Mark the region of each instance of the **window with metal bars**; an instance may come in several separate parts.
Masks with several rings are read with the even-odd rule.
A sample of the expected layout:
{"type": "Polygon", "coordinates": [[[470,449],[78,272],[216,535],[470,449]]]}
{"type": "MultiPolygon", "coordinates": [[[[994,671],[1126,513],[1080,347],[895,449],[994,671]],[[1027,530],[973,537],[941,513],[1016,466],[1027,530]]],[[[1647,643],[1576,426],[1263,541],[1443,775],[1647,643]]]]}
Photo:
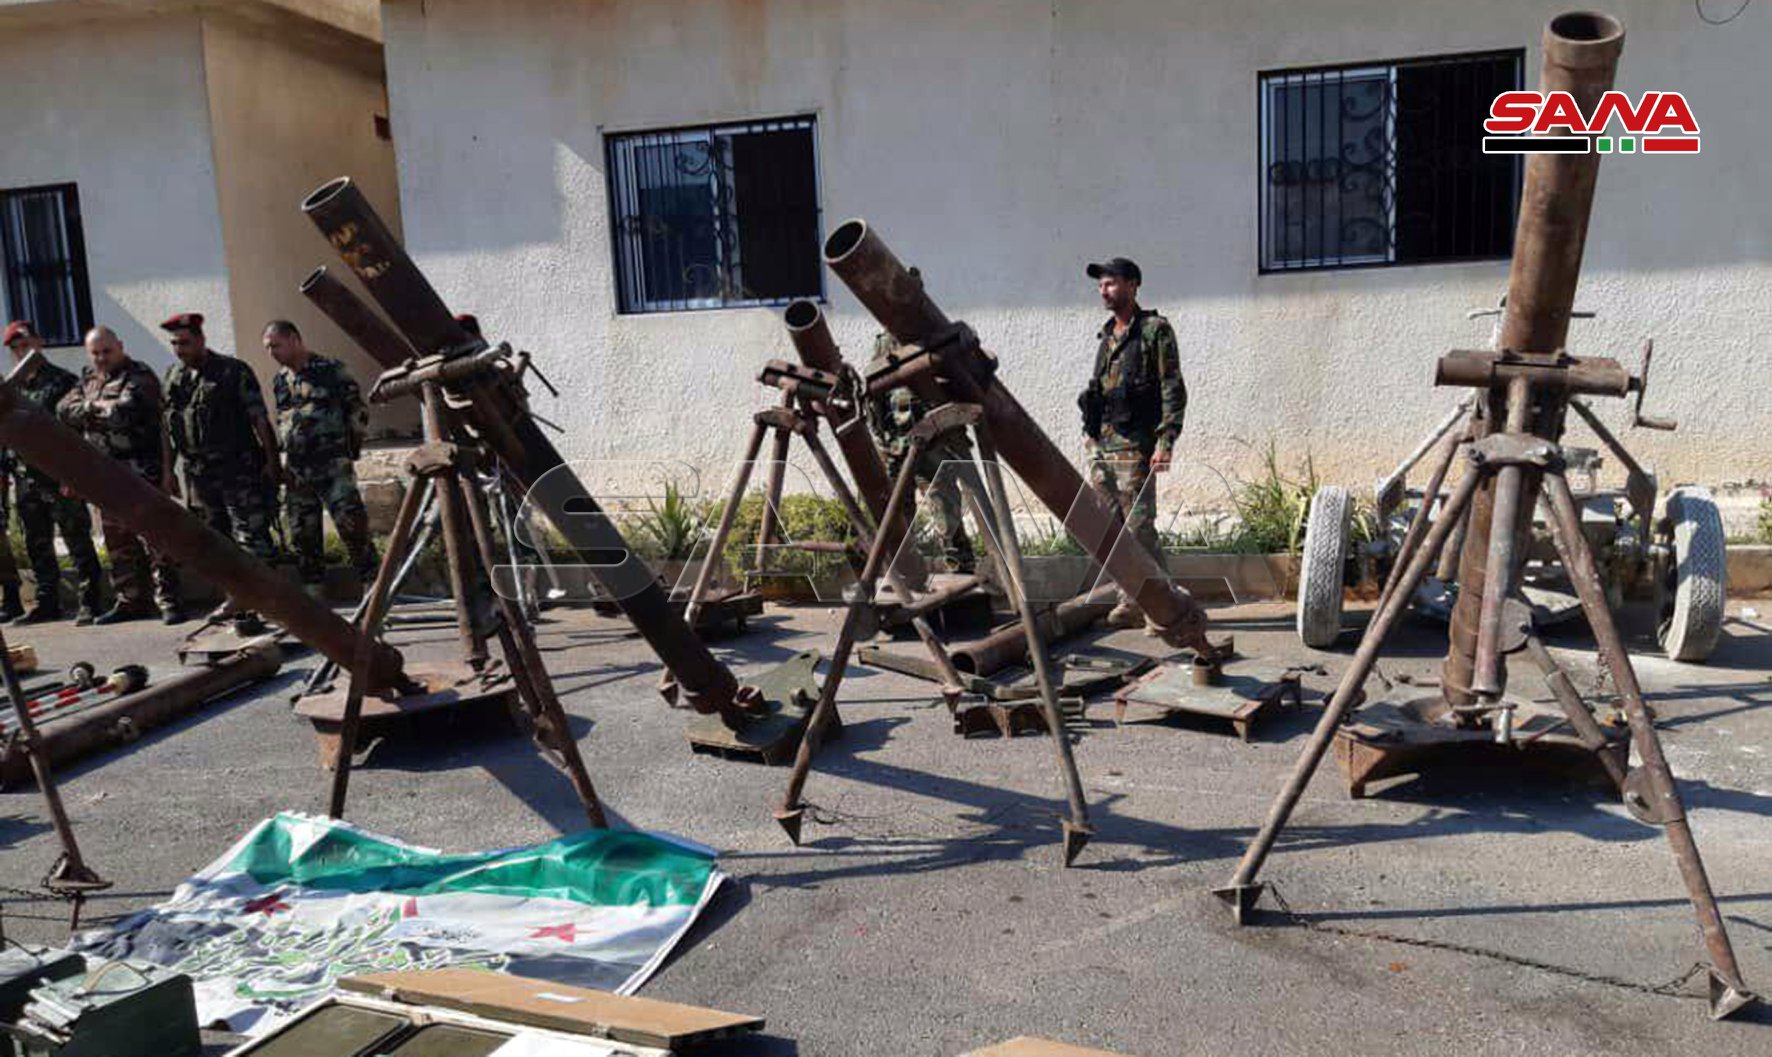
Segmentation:
{"type": "Polygon", "coordinates": [[[1498,52],[1260,73],[1260,268],[1263,272],[1495,259],[1510,256],[1520,185],[1520,157],[1482,153],[1483,121],[1496,94],[1521,88],[1524,52],[1498,52]]]}
{"type": "Polygon", "coordinates": [[[47,345],[55,346],[78,345],[93,319],[77,189],[73,183],[13,190],[0,190],[0,250],[4,259],[4,284],[7,318],[30,320],[47,345]]]}
{"type": "Polygon", "coordinates": [[[823,294],[815,121],[808,116],[754,122],[607,135],[606,155],[619,309],[623,314],[776,304],[823,294]]]}

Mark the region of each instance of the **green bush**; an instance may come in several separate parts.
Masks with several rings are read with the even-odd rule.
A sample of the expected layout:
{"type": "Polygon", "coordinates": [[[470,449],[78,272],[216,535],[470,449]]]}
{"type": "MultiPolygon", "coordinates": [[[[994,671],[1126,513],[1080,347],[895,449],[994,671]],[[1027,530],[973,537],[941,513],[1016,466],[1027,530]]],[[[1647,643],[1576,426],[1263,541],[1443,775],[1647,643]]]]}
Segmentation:
{"type": "MultiPolygon", "coordinates": [[[[778,513],[779,521],[778,540],[797,542],[823,541],[851,543],[857,538],[841,503],[834,499],[807,494],[792,494],[783,496],[778,513]]],[[[751,491],[742,500],[723,551],[725,560],[731,569],[751,571],[757,566],[755,548],[761,528],[764,505],[764,493],[751,491]]],[[[841,567],[844,563],[840,556],[779,549],[771,552],[770,567],[772,571],[815,575],[841,567]]],[[[704,505],[704,517],[707,524],[716,526],[726,504],[722,499],[704,505]]]]}

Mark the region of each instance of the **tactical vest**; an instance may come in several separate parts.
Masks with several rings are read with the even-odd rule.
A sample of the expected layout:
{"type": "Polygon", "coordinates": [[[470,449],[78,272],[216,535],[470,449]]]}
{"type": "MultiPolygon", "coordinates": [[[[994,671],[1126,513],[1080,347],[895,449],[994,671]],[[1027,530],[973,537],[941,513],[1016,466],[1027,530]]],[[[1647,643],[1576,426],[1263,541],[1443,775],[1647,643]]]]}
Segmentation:
{"type": "Polygon", "coordinates": [[[165,389],[168,430],[173,450],[186,460],[188,468],[203,469],[237,459],[255,471],[262,465],[262,454],[245,407],[238,396],[237,370],[251,370],[237,361],[228,361],[212,351],[200,367],[194,368],[181,364],[175,367],[165,389]]]}
{"type": "MultiPolygon", "coordinates": [[[[1154,430],[1162,418],[1161,380],[1142,344],[1146,323],[1155,313],[1141,310],[1132,322],[1119,352],[1120,367],[1116,385],[1101,387],[1101,420],[1123,435],[1133,435],[1154,430]]],[[[1111,325],[1101,339],[1096,363],[1095,378],[1098,382],[1107,367],[1116,344],[1111,325]]]]}

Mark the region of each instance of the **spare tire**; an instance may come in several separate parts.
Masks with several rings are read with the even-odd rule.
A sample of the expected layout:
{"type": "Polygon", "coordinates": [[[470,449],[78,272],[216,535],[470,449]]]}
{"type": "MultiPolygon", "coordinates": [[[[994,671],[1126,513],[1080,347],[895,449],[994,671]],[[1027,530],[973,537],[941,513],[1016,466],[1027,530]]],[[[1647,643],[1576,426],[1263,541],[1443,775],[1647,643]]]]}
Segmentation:
{"type": "Polygon", "coordinates": [[[1712,654],[1719,638],[1724,615],[1726,578],[1725,534],[1719,511],[1709,489],[1687,485],[1669,492],[1663,522],[1663,538],[1671,547],[1671,562],[1666,575],[1657,637],[1670,659],[1687,662],[1703,662],[1712,654]]]}
{"type": "Polygon", "coordinates": [[[1341,631],[1344,577],[1350,534],[1352,503],[1348,490],[1338,486],[1322,486],[1312,498],[1303,540],[1296,617],[1297,631],[1305,645],[1318,649],[1331,647],[1341,631]]]}

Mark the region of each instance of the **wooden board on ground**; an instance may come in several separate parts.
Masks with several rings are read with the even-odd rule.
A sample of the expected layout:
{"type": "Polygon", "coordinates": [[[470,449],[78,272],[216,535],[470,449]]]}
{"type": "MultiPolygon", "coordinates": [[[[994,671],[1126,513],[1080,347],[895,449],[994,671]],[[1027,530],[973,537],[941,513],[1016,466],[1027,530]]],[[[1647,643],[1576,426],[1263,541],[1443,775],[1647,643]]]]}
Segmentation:
{"type": "Polygon", "coordinates": [[[1033,1037],[1020,1037],[966,1054],[962,1057],[1127,1057],[1107,1051],[1071,1045],[1033,1037]]]}
{"type": "Polygon", "coordinates": [[[762,1030],[763,1018],[564,985],[548,981],[473,969],[449,968],[345,977],[340,982],[341,989],[415,1005],[431,1005],[530,1026],[636,1044],[671,1049],[762,1030]]]}
{"type": "Polygon", "coordinates": [[[34,647],[28,644],[18,643],[7,645],[8,656],[15,673],[21,675],[33,673],[39,669],[39,661],[34,647]]]}

